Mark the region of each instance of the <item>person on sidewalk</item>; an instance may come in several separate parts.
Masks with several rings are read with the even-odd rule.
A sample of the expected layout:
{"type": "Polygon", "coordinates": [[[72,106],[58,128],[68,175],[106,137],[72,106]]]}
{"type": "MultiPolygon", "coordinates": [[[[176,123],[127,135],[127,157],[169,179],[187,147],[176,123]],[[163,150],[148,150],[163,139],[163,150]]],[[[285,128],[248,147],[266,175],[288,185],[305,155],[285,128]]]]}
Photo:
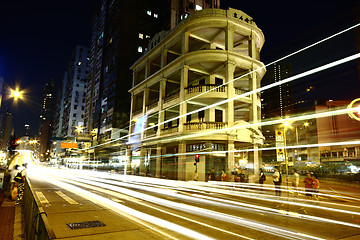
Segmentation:
{"type": "Polygon", "coordinates": [[[273,181],[275,186],[275,195],[277,196],[281,196],[281,184],[282,180],[280,171],[279,171],[278,167],[275,167],[275,171],[272,177],[273,177],[273,181]]]}
{"type": "Polygon", "coordinates": [[[15,185],[15,181],[14,179],[17,174],[18,174],[19,170],[19,165],[15,165],[13,169],[10,170],[10,189],[9,193],[10,192],[9,196],[10,200],[12,198],[11,195],[11,194],[13,190],[15,185]]]}
{"type": "Polygon", "coordinates": [[[260,168],[259,182],[261,189],[259,190],[263,191],[263,184],[266,180],[266,177],[264,172],[262,168],[260,168]]]}
{"type": "Polygon", "coordinates": [[[304,180],[305,186],[306,196],[310,198],[312,197],[313,187],[313,180],[310,173],[307,173],[307,177],[304,180]]]}
{"type": "Polygon", "coordinates": [[[300,176],[297,170],[294,170],[293,178],[292,183],[292,185],[295,191],[295,195],[298,195],[299,186],[300,176]]]}
{"type": "Polygon", "coordinates": [[[18,188],[18,191],[16,200],[15,205],[19,205],[22,202],[25,182],[26,174],[27,164],[25,163],[24,165],[23,163],[24,169],[20,172],[21,176],[21,181],[17,181],[16,183],[18,188]]]}
{"type": "Polygon", "coordinates": [[[314,198],[318,201],[319,201],[319,194],[318,196],[320,184],[318,179],[317,178],[314,174],[311,175],[313,182],[312,189],[314,194],[314,198]]]}

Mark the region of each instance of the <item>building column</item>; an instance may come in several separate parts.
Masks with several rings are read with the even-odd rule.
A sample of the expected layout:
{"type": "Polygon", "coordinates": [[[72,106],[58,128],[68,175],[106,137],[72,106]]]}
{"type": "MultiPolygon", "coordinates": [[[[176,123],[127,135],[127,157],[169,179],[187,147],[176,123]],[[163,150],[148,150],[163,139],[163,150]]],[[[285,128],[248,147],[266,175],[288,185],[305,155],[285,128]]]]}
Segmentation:
{"type": "Polygon", "coordinates": [[[186,152],[186,143],[185,141],[181,141],[178,146],[178,167],[177,171],[178,175],[177,180],[182,180],[184,181],[186,177],[186,160],[187,158],[185,154],[186,152]]]}
{"type": "Polygon", "coordinates": [[[227,149],[228,150],[227,157],[227,163],[225,165],[225,170],[227,174],[229,181],[234,181],[233,176],[231,173],[233,172],[235,167],[234,150],[235,149],[234,142],[233,140],[228,140],[228,144],[227,149]]]}
{"type": "Polygon", "coordinates": [[[167,49],[163,49],[161,56],[161,68],[163,68],[167,63],[167,49]]]}
{"type": "MultiPolygon", "coordinates": [[[[229,62],[227,62],[225,68],[226,73],[225,74],[225,80],[227,83],[227,94],[228,99],[232,98],[234,95],[234,84],[232,80],[234,79],[235,63],[229,62]]],[[[234,101],[232,100],[227,103],[226,116],[226,121],[228,125],[228,127],[232,127],[234,123],[234,101]]]]}
{"type": "Polygon", "coordinates": [[[257,59],[257,52],[256,45],[255,36],[252,31],[249,36],[248,43],[248,53],[251,58],[256,59],[257,59]]]}
{"type": "MultiPolygon", "coordinates": [[[[180,102],[179,111],[179,115],[182,116],[186,114],[187,112],[187,102],[185,102],[185,88],[187,87],[188,83],[188,75],[189,67],[186,65],[185,64],[181,70],[180,90],[179,97],[180,95],[180,102]]],[[[180,117],[179,120],[179,126],[178,130],[181,134],[182,131],[183,133],[184,123],[186,123],[186,116],[184,117],[180,117]]]]}
{"type": "Polygon", "coordinates": [[[145,159],[147,152],[145,147],[141,147],[140,154],[140,160],[139,173],[141,176],[145,176],[145,159]]]}
{"type": "Polygon", "coordinates": [[[163,124],[165,115],[163,109],[164,98],[165,94],[166,80],[165,78],[162,78],[160,82],[159,93],[159,102],[158,107],[159,105],[158,120],[158,125],[157,136],[159,137],[161,134],[161,129],[163,128],[163,124]]]}
{"type": "MultiPolygon", "coordinates": [[[[254,151],[253,152],[249,152],[249,160],[253,163],[254,169],[253,175],[251,176],[253,179],[252,181],[254,182],[256,178],[257,178],[259,174],[260,158],[258,150],[258,144],[254,134],[253,135],[252,139],[253,143],[253,147],[254,151]]],[[[259,114],[258,97],[258,93],[252,93],[251,96],[252,102],[250,108],[250,114],[249,119],[250,117],[250,123],[255,124],[259,122],[261,114],[259,114]]],[[[256,74],[256,72],[254,72],[250,74],[250,82],[249,87],[250,85],[250,91],[255,90],[258,88],[258,82],[256,74]]],[[[260,127],[255,127],[260,130],[261,130],[260,127]]]]}
{"type": "Polygon", "coordinates": [[[184,54],[188,52],[189,50],[189,34],[190,33],[186,32],[182,35],[182,54],[184,54]]]}
{"type": "Polygon", "coordinates": [[[156,177],[159,178],[160,178],[161,174],[161,166],[162,156],[161,158],[162,152],[162,148],[161,144],[157,144],[156,153],[156,177]]]}
{"type": "Polygon", "coordinates": [[[234,27],[230,24],[228,23],[227,27],[225,29],[225,50],[229,51],[233,51],[234,39],[233,41],[234,27]]]}

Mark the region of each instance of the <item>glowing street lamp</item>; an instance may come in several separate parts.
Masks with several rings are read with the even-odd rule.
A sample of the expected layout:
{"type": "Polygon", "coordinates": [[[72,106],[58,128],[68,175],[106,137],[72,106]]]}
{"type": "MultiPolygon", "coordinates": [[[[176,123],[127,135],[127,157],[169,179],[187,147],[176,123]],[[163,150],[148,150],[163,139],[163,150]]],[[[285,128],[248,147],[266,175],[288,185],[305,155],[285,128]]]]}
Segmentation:
{"type": "Polygon", "coordinates": [[[23,96],[22,91],[18,90],[20,89],[17,89],[13,90],[15,89],[10,89],[11,93],[10,97],[14,98],[15,102],[17,99],[22,99],[23,96]]]}

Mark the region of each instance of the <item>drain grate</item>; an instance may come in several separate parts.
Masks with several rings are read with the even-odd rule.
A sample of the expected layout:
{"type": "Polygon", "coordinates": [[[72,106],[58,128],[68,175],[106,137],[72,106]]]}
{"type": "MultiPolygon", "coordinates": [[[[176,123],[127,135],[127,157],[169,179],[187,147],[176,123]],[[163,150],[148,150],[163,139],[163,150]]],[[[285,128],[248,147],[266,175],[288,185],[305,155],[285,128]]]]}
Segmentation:
{"type": "Polygon", "coordinates": [[[89,221],[87,222],[71,223],[66,224],[71,230],[87,228],[100,227],[106,226],[103,222],[99,221],[89,221]]]}

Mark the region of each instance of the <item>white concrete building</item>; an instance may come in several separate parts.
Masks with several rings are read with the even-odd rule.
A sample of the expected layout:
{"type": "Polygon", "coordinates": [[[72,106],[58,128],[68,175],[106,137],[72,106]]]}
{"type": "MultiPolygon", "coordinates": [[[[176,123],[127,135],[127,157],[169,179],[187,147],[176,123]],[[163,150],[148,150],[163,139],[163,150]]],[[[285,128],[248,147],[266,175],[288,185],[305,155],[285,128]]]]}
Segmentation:
{"type": "Polygon", "coordinates": [[[76,133],[76,127],[80,127],[84,126],[85,96],[86,98],[86,87],[88,75],[89,49],[85,47],[78,45],[73,53],[71,60],[69,61],[69,65],[68,70],[65,76],[67,76],[64,94],[63,113],[61,136],[64,137],[75,137],[76,133]]]}
{"type": "Polygon", "coordinates": [[[261,121],[261,110],[260,93],[244,94],[260,87],[260,82],[266,70],[260,59],[260,51],[264,43],[264,37],[262,32],[248,15],[241,11],[229,8],[228,10],[210,9],[194,12],[167,34],[154,37],[151,43],[153,47],[131,67],[133,71],[133,87],[130,91],[132,97],[130,131],[136,134],[129,137],[129,160],[132,167],[139,168],[140,174],[144,173],[159,177],[182,180],[193,180],[195,173],[195,154],[199,154],[200,161],[197,165],[198,179],[204,181],[212,167],[217,173],[224,169],[229,175],[237,165],[245,163],[257,172],[260,163],[258,151],[233,152],[242,149],[255,149],[263,143],[263,136],[259,127],[248,126],[244,128],[228,129],[261,121]]]}

